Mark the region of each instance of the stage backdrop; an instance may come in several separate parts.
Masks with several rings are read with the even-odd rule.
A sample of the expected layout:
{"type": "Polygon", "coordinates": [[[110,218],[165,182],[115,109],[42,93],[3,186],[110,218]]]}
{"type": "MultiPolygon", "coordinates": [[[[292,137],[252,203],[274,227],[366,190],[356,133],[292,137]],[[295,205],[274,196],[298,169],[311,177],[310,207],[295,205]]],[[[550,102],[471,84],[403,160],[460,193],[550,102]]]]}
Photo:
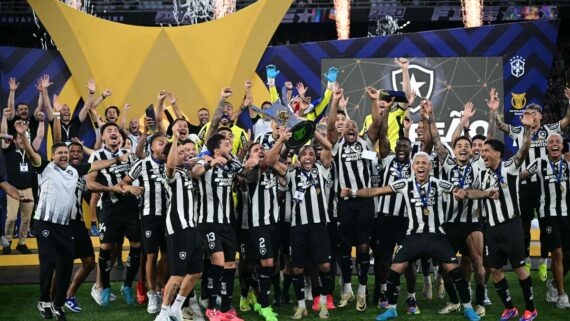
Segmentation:
{"type": "MultiPolygon", "coordinates": [[[[322,94],[324,83],[322,75],[328,66],[334,65],[342,69],[338,81],[350,91],[350,116],[360,122],[369,112],[369,104],[362,98],[364,85],[372,84],[379,88],[393,89],[399,85],[397,67],[392,63],[393,57],[409,57],[412,61],[411,73],[416,82],[415,86],[421,94],[432,98],[440,122],[439,126],[444,136],[449,137],[449,130],[453,130],[464,102],[471,99],[477,108],[476,121],[472,125],[477,132],[485,133],[488,114],[484,100],[490,87],[497,87],[504,103],[504,111],[506,122],[518,123],[518,113],[529,102],[543,103],[559,27],[557,20],[485,26],[479,28],[445,30],[380,37],[310,43],[296,45],[269,47],[264,53],[252,78],[265,81],[265,65],[276,64],[281,71],[277,79],[277,86],[281,87],[285,81],[304,82],[309,88],[309,95],[316,99],[322,94]]],[[[33,81],[42,74],[49,73],[54,79],[54,85],[50,92],[58,92],[71,75],[59,52],[7,47],[0,47],[1,88],[0,101],[4,104],[7,98],[8,77],[15,76],[20,82],[17,98],[34,106],[38,96],[33,81]]],[[[255,92],[257,102],[268,99],[267,91],[258,80],[255,92]]],[[[194,116],[199,106],[192,106],[181,101],[185,114],[194,116]]],[[[86,124],[82,136],[88,143],[93,141],[93,132],[86,124]]],[[[64,101],[73,106],[80,107],[83,103],[76,94],[73,101],[64,101]]],[[[505,138],[512,151],[516,149],[509,138],[505,138]]],[[[74,92],[83,92],[85,88],[74,88],[74,92]]],[[[211,61],[212,65],[224,62],[211,61]]],[[[153,98],[146,103],[154,103],[153,98]]]]}

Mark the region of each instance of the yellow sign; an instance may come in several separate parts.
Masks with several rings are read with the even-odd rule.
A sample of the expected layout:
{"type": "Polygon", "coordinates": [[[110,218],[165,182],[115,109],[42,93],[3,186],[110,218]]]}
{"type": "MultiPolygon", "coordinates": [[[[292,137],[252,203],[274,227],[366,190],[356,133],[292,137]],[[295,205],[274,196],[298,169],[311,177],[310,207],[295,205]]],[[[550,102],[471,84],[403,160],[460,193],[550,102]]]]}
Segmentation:
{"type": "Polygon", "coordinates": [[[523,109],[526,105],[526,92],[519,94],[512,92],[511,95],[512,95],[511,102],[512,107],[516,109],[523,109]]]}
{"type": "MultiPolygon", "coordinates": [[[[57,0],[27,0],[37,14],[60,51],[72,75],[62,91],[63,99],[87,99],[86,81],[91,75],[96,79],[99,91],[110,87],[114,94],[104,101],[105,106],[114,105],[121,107],[126,103],[132,104],[132,116],[142,115],[147,105],[156,101],[157,93],[162,89],[172,90],[178,97],[178,101],[186,115],[193,121],[197,120],[196,109],[205,106],[211,110],[217,106],[221,87],[232,87],[234,91],[232,104],[239,105],[244,94],[244,81],[251,78],[254,82],[253,93],[261,101],[270,96],[263,82],[254,72],[272,36],[293,0],[260,0],[237,12],[218,20],[187,26],[165,27],[146,27],[129,25],[105,20],[74,9],[57,0]]],[[[68,100],[67,104],[74,105],[74,101],[68,100]]]]}

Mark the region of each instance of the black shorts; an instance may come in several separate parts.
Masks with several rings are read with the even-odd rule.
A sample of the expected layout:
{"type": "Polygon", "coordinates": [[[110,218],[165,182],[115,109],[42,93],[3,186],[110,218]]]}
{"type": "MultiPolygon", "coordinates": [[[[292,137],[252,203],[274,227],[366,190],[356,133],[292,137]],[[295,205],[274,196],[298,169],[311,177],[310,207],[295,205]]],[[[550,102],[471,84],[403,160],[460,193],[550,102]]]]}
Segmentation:
{"type": "Polygon", "coordinates": [[[158,254],[159,248],[162,253],[166,252],[166,226],[165,217],[161,216],[150,215],[146,216],[143,216],[141,221],[142,229],[142,240],[144,252],[146,254],[158,254]]]}
{"type": "Polygon", "coordinates": [[[369,244],[372,235],[374,215],[374,198],[362,198],[360,199],[353,199],[345,200],[339,199],[338,206],[338,232],[340,245],[346,246],[351,246],[363,244],[369,244]]]}
{"type": "Polygon", "coordinates": [[[515,269],[524,265],[526,256],[525,254],[524,239],[521,220],[520,218],[515,218],[494,226],[487,226],[485,237],[485,266],[491,268],[500,269],[508,263],[515,269]]]}
{"type": "Polygon", "coordinates": [[[398,246],[395,255],[393,259],[393,263],[413,262],[423,257],[432,258],[443,263],[458,263],[455,253],[444,234],[436,233],[423,233],[421,234],[414,234],[408,235],[402,240],[402,244],[398,246]]]}
{"type": "Polygon", "coordinates": [[[136,242],[141,242],[141,223],[138,214],[138,208],[136,199],[132,201],[130,200],[120,201],[111,205],[106,205],[102,207],[99,218],[99,228],[100,234],[99,236],[101,243],[106,244],[113,243],[122,244],[123,238],[125,235],[131,243],[136,242]]]}
{"type": "Polygon", "coordinates": [[[250,230],[246,229],[240,229],[237,231],[238,239],[240,258],[240,260],[244,260],[244,262],[249,262],[247,263],[254,262],[254,261],[251,254],[252,250],[250,247],[251,247],[250,237],[249,236],[250,230]]]}
{"type": "Polygon", "coordinates": [[[338,233],[338,223],[337,218],[331,218],[330,222],[328,224],[327,222],[327,227],[329,238],[330,245],[331,249],[331,253],[337,253],[338,249],[339,249],[340,243],[338,233]]]}
{"type": "Polygon", "coordinates": [[[470,254],[469,248],[466,241],[467,237],[472,233],[477,231],[483,233],[483,225],[480,223],[447,223],[443,226],[447,238],[450,244],[456,252],[460,252],[462,256],[469,256],[470,254]]]}
{"type": "Polygon", "coordinates": [[[236,258],[237,242],[235,232],[233,226],[230,224],[204,223],[199,226],[199,230],[201,231],[204,249],[208,255],[218,252],[223,252],[225,262],[234,262],[236,258]]]}
{"type": "Polygon", "coordinates": [[[323,263],[331,262],[332,259],[330,251],[329,238],[326,225],[322,223],[313,223],[315,224],[310,224],[291,227],[290,235],[291,245],[291,258],[292,266],[298,268],[304,268],[310,263],[317,265],[323,263]]]}
{"type": "Polygon", "coordinates": [[[95,257],[94,250],[90,236],[88,231],[83,221],[70,221],[70,225],[73,236],[75,243],[75,258],[80,258],[95,257]]]}
{"type": "Polygon", "coordinates": [[[253,249],[251,254],[255,256],[255,260],[274,259],[278,259],[279,249],[281,245],[280,236],[280,229],[278,224],[273,224],[266,226],[262,226],[250,228],[250,249],[253,249]]]}
{"type": "Polygon", "coordinates": [[[171,275],[182,276],[189,274],[194,274],[201,273],[203,267],[201,239],[200,234],[196,228],[185,228],[187,229],[177,231],[166,237],[167,249],[170,272],[171,275]]]}
{"type": "Polygon", "coordinates": [[[521,214],[521,217],[523,220],[530,221],[536,217],[536,215],[539,211],[541,190],[539,182],[528,182],[525,184],[519,184],[519,206],[521,214]]]}
{"type": "Polygon", "coordinates": [[[540,240],[542,248],[550,252],[552,252],[558,248],[562,248],[564,250],[570,250],[570,217],[557,216],[555,217],[545,217],[539,219],[540,231],[540,240]]]}
{"type": "Polygon", "coordinates": [[[281,247],[281,253],[285,255],[290,255],[290,249],[291,245],[290,240],[290,235],[291,223],[282,221],[278,224],[280,225],[281,247]]]}
{"type": "Polygon", "coordinates": [[[395,245],[400,245],[406,234],[408,226],[408,217],[389,216],[385,216],[381,214],[375,219],[374,226],[373,242],[370,243],[374,253],[374,257],[382,262],[391,262],[394,252],[395,245]]]}

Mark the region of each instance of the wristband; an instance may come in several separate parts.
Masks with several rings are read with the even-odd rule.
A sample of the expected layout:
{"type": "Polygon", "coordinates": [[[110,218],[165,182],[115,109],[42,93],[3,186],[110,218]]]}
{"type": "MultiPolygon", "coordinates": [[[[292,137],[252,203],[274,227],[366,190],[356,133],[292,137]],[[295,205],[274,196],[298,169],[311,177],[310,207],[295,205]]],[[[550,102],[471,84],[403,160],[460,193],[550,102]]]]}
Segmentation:
{"type": "Polygon", "coordinates": [[[334,82],[327,82],[327,89],[329,90],[333,90],[334,88],[334,82]]]}
{"type": "Polygon", "coordinates": [[[103,95],[103,94],[102,92],[101,96],[103,100],[107,98],[103,95]]]}
{"type": "Polygon", "coordinates": [[[211,164],[209,163],[205,163],[203,166],[206,171],[209,171],[207,170],[211,169],[211,164]]]}
{"type": "Polygon", "coordinates": [[[275,86],[275,78],[268,78],[267,81],[267,85],[270,86],[275,86]]]}
{"type": "Polygon", "coordinates": [[[95,91],[89,91],[90,96],[91,95],[95,94],[95,91]]]}

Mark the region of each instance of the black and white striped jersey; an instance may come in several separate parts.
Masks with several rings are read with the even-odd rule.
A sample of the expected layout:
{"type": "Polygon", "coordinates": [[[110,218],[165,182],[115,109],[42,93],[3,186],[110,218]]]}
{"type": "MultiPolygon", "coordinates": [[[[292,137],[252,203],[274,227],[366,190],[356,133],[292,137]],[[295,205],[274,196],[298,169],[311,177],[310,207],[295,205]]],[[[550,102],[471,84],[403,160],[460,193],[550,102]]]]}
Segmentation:
{"type": "Polygon", "coordinates": [[[278,178],[274,171],[270,168],[262,172],[258,172],[258,177],[256,181],[248,183],[248,204],[249,208],[248,225],[252,227],[266,226],[278,223],[279,219],[278,196],[278,178]]]}
{"type": "Polygon", "coordinates": [[[78,180],[75,191],[75,206],[72,208],[70,220],[72,221],[76,221],[83,222],[83,215],[82,204],[85,193],[87,192],[86,181],[84,176],[80,176],[78,180]]]}
{"type": "Polygon", "coordinates": [[[255,143],[257,143],[261,144],[265,151],[267,151],[271,149],[274,145],[276,141],[273,136],[273,133],[270,131],[262,135],[260,135],[255,139],[255,143]]]}
{"type": "Polygon", "coordinates": [[[339,188],[361,189],[371,187],[371,172],[372,161],[375,157],[371,155],[376,154],[374,150],[374,142],[373,144],[367,136],[364,138],[359,138],[353,143],[348,143],[343,136],[333,147],[332,154],[337,165],[336,173],[339,180],[339,188]]]}
{"type": "MultiPolygon", "coordinates": [[[[547,145],[547,137],[552,133],[557,133],[562,134],[560,122],[545,124],[540,127],[539,130],[531,134],[531,145],[527,155],[524,160],[520,169],[522,171],[526,170],[529,164],[535,161],[534,160],[547,155],[546,147],[547,145]]],[[[518,148],[524,144],[524,126],[517,126],[509,125],[509,130],[508,134],[514,141],[518,148]]],[[[534,176],[529,180],[532,182],[536,182],[538,177],[534,176]]],[[[521,184],[526,184],[528,181],[522,181],[521,184]]]]}
{"type": "Polygon", "coordinates": [[[329,170],[329,175],[325,179],[325,195],[327,200],[327,204],[329,216],[329,219],[336,218],[337,216],[338,194],[338,180],[336,175],[336,171],[334,161],[333,161],[329,170]]]}
{"type": "Polygon", "coordinates": [[[128,175],[133,181],[137,181],[139,186],[144,186],[144,191],[142,199],[142,217],[151,215],[156,216],[164,216],[166,214],[167,204],[167,195],[163,184],[165,168],[164,163],[156,161],[150,156],[138,161],[131,167],[128,175]]]}
{"type": "Polygon", "coordinates": [[[328,175],[329,169],[324,168],[321,164],[317,163],[310,171],[306,171],[300,168],[294,168],[289,170],[287,177],[288,188],[292,199],[292,213],[291,226],[295,226],[316,223],[329,223],[325,191],[326,185],[325,180],[328,175]]]}
{"type": "Polygon", "coordinates": [[[249,230],[249,200],[248,202],[249,196],[248,187],[245,183],[240,185],[239,189],[236,192],[236,198],[235,217],[235,221],[238,228],[244,230],[249,230]]]}
{"type": "Polygon", "coordinates": [[[390,184],[389,185],[394,192],[402,195],[406,206],[409,220],[408,223],[407,235],[425,233],[444,233],[441,226],[445,221],[445,215],[443,202],[444,194],[450,194],[454,188],[453,184],[448,181],[438,179],[431,176],[424,184],[420,184],[416,179],[414,174],[409,179],[402,179],[390,184]]]}
{"type": "Polygon", "coordinates": [[[489,168],[480,171],[479,176],[472,186],[475,189],[487,190],[496,188],[499,192],[499,199],[483,199],[481,202],[483,207],[482,212],[488,225],[494,226],[520,216],[518,188],[519,182],[519,173],[520,167],[516,165],[515,158],[512,157],[507,160],[501,162],[498,168],[494,170],[489,168]]]}
{"type": "Polygon", "coordinates": [[[569,173],[569,163],[563,159],[556,162],[550,160],[547,155],[537,159],[535,163],[527,168],[530,174],[536,174],[541,187],[541,192],[539,214],[539,218],[552,217],[568,216],[568,206],[570,199],[570,195],[567,190],[570,186],[569,173]]]}
{"type": "MultiPolygon", "coordinates": [[[[382,179],[381,175],[382,171],[382,162],[378,160],[378,158],[375,159],[371,161],[371,186],[374,187],[380,187],[382,183],[382,179]]],[[[374,214],[376,215],[380,210],[380,197],[374,197],[374,214]]]]}
{"type": "MultiPolygon", "coordinates": [[[[209,169],[198,179],[199,195],[197,204],[198,208],[198,224],[208,223],[230,224],[233,207],[232,187],[234,179],[243,170],[243,166],[237,158],[233,157],[225,166],[218,166],[209,169]]],[[[197,163],[203,165],[206,161],[202,160],[197,163]]]]}
{"type": "MultiPolygon", "coordinates": [[[[407,179],[411,176],[411,165],[410,161],[404,162],[399,161],[393,152],[382,160],[382,185],[388,185],[393,183],[398,180],[407,179]]],[[[385,216],[407,217],[406,205],[404,203],[404,199],[403,195],[398,193],[398,194],[379,196],[380,204],[378,213],[385,216]]]]}
{"type": "Polygon", "coordinates": [[[193,181],[187,171],[178,168],[174,173],[173,177],[169,178],[164,175],[162,182],[167,197],[167,201],[165,205],[166,211],[166,229],[168,234],[171,235],[178,231],[191,227],[196,227],[196,221],[193,194],[193,181]]]}
{"type": "MultiPolygon", "coordinates": [[[[462,166],[458,164],[454,156],[449,152],[442,166],[444,178],[453,183],[453,185],[463,189],[468,189],[473,188],[474,183],[482,170],[485,170],[485,166],[478,155],[465,165],[462,166]]],[[[446,223],[469,223],[480,222],[479,218],[480,214],[479,204],[478,200],[472,200],[468,199],[460,200],[456,200],[453,196],[447,199],[446,209],[447,213],[446,218],[446,223]]]]}
{"type": "MultiPolygon", "coordinates": [[[[110,187],[115,185],[122,181],[123,178],[128,175],[132,165],[135,162],[130,158],[128,162],[121,162],[117,164],[114,164],[108,168],[103,169],[98,172],[96,179],[96,181],[103,185],[110,187]]],[[[102,148],[92,153],[89,159],[89,163],[93,163],[94,161],[111,159],[119,157],[128,153],[126,150],[119,149],[115,152],[112,152],[105,148],[102,148]]],[[[123,199],[135,197],[131,195],[120,195],[110,192],[101,192],[100,204],[103,206],[111,205],[123,199]]]]}

